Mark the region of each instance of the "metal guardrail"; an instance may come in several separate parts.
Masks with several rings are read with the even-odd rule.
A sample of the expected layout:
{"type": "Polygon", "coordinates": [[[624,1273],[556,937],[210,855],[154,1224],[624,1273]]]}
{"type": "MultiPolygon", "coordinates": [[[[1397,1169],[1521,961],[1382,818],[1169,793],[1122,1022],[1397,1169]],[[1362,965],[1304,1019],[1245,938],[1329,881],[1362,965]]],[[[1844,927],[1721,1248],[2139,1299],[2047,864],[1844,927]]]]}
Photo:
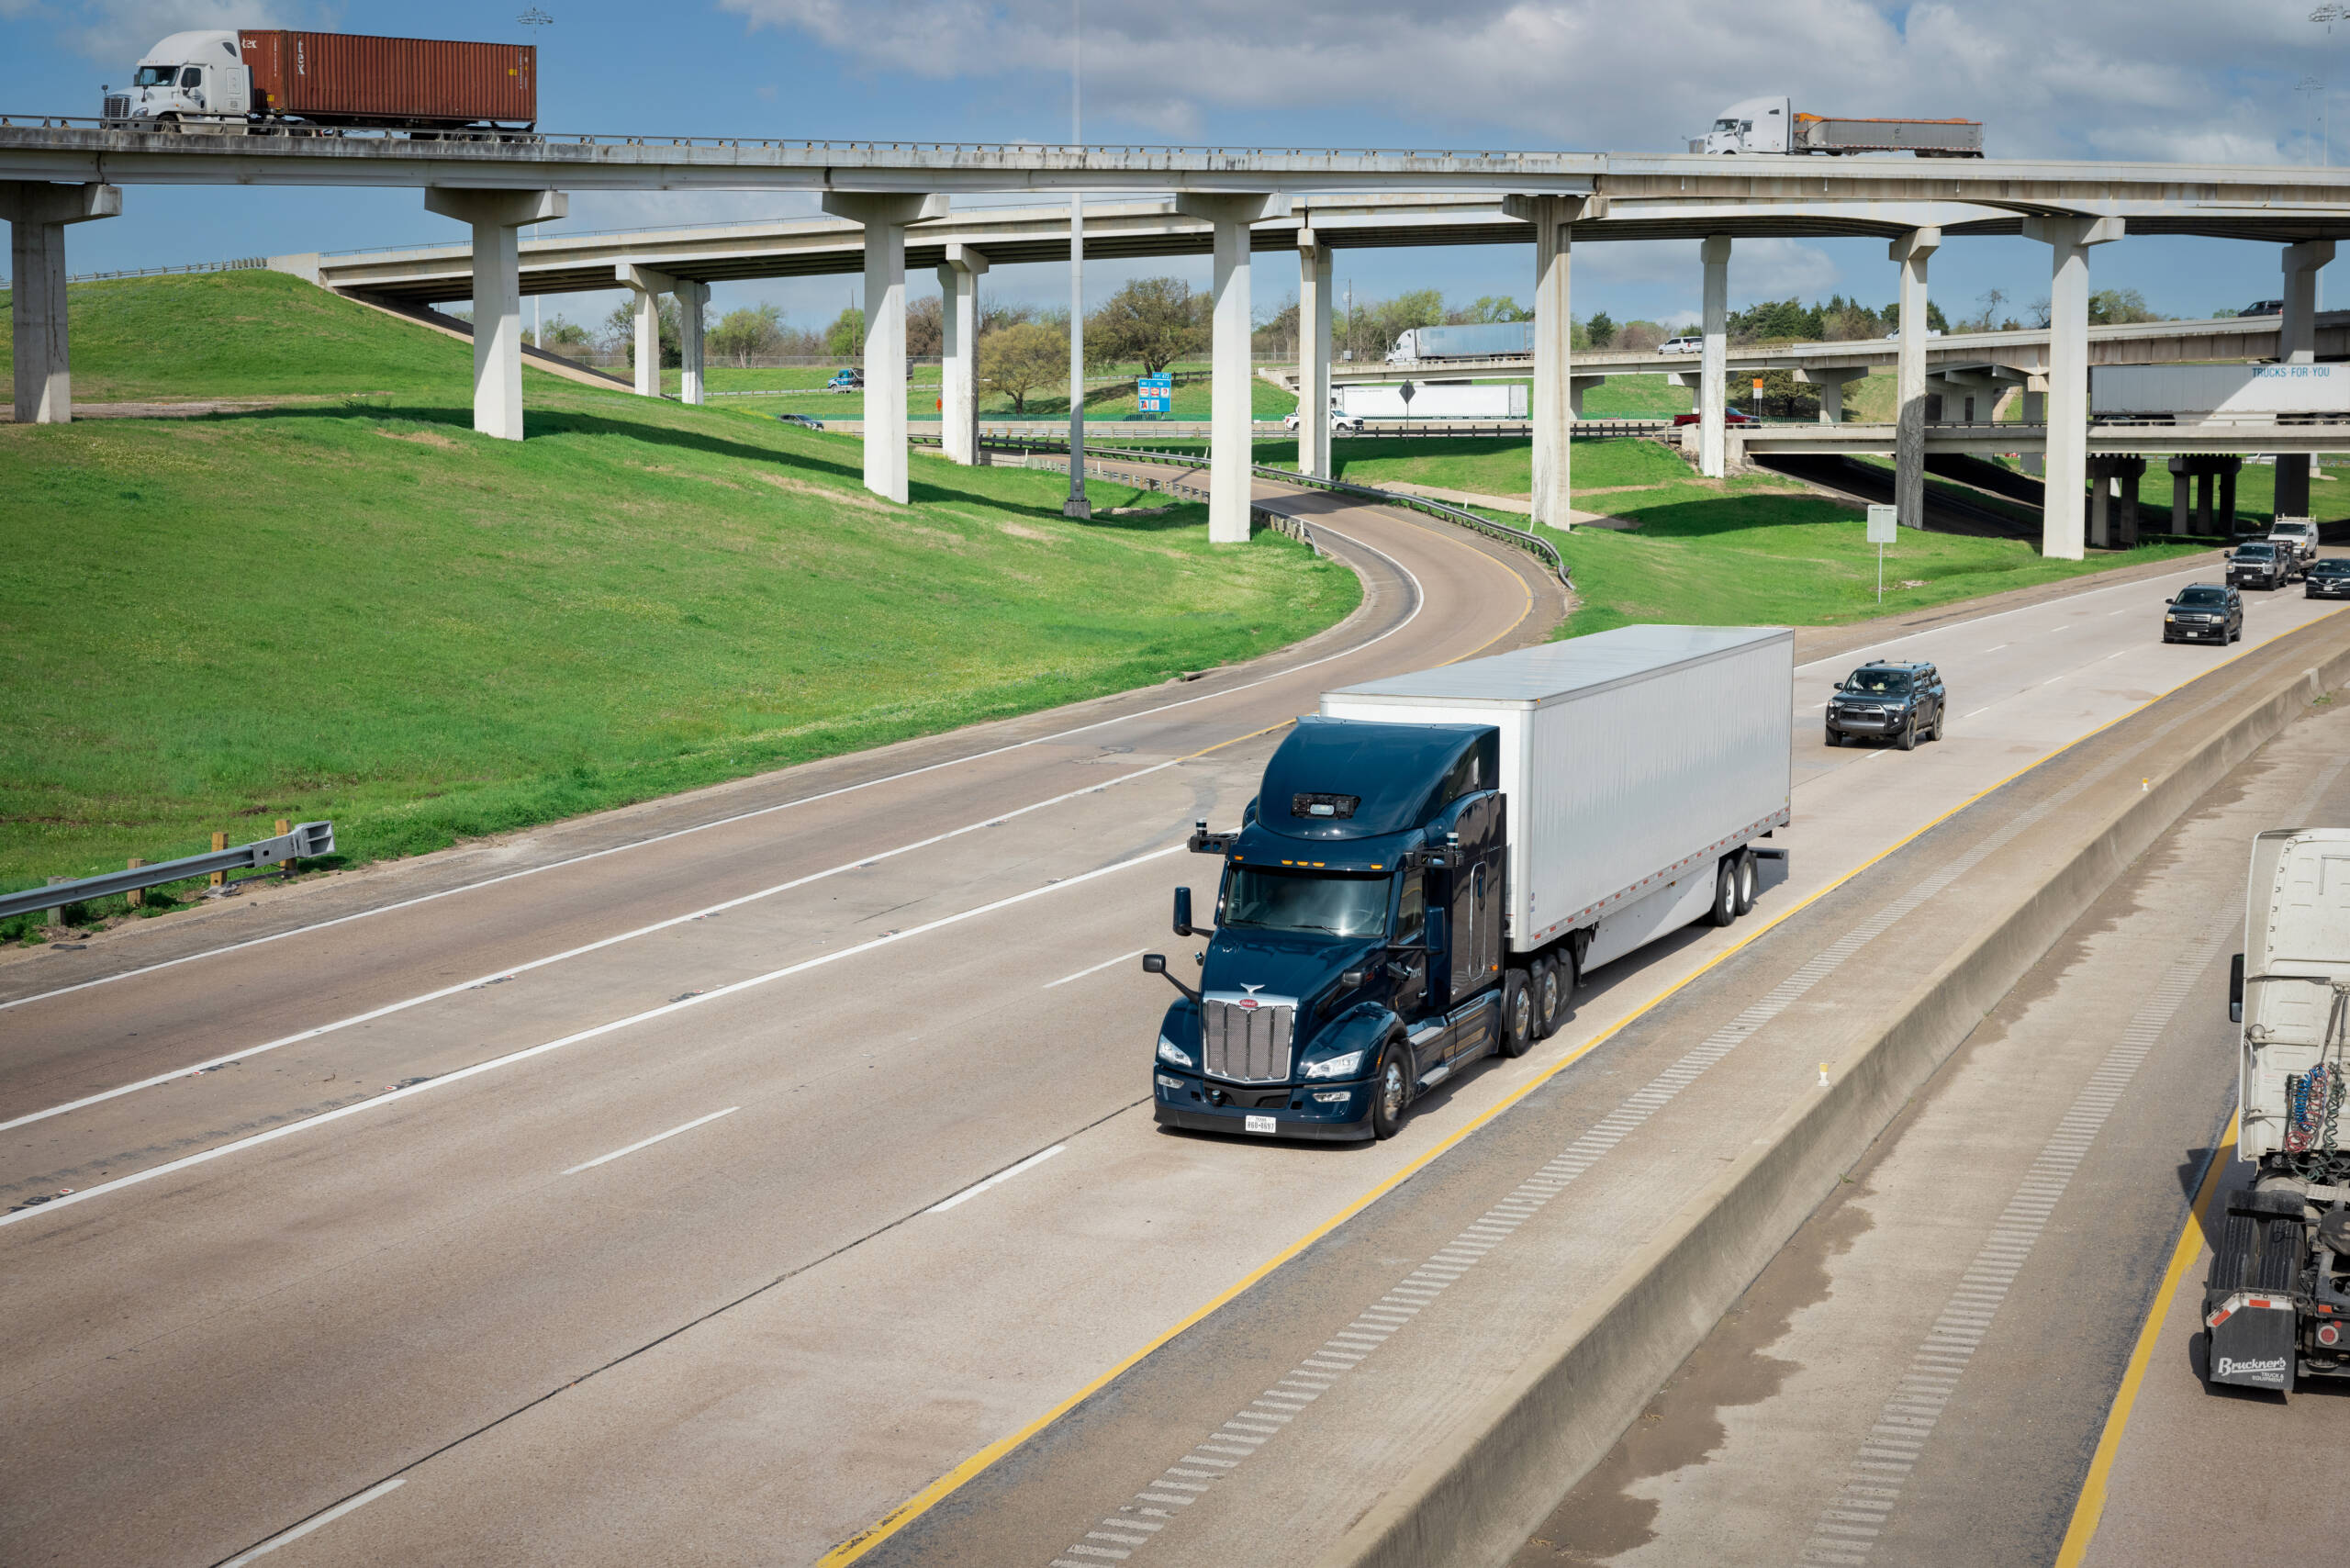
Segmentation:
{"type": "MultiPolygon", "coordinates": [[[[1377,502],[1414,510],[1527,550],[1547,562],[1563,588],[1572,592],[1572,574],[1554,544],[1534,533],[1509,526],[1458,507],[1425,498],[1306,475],[1275,466],[1251,463],[1252,472],[1281,482],[1365,497],[1377,502]]],[[[1086,450],[1091,456],[1157,463],[1178,463],[1195,467],[1204,465],[1205,454],[1095,446],[1089,442],[1086,450]]],[[[1019,437],[1003,443],[1024,449],[1032,445],[1049,451],[1067,452],[1067,439],[1041,437],[1019,437]]],[[[1204,497],[1204,493],[1177,486],[1153,486],[1161,488],[1204,497]]]]}
{"type": "Polygon", "coordinates": [[[333,854],[335,846],[331,822],[311,822],[295,825],[287,834],[241,846],[94,877],[54,882],[40,888],[0,895],[0,918],[64,907],[70,904],[210,875],[281,864],[333,854]]]}

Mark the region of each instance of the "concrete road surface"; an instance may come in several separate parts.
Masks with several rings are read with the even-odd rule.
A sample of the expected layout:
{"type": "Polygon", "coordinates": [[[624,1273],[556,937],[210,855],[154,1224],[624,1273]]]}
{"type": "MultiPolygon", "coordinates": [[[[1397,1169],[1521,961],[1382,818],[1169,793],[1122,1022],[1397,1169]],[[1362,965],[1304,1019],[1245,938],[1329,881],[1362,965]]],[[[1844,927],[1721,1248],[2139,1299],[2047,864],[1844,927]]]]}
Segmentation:
{"type": "MultiPolygon", "coordinates": [[[[2241,946],[2245,868],[2254,833],[2284,823],[2350,824],[2350,718],[2325,707],[2296,724],[2214,790],[2087,913],[1983,1024],[1615,1448],[1516,1556],[1518,1568],[1561,1563],[2043,1564],[2056,1562],[2140,1327],[2233,1110],[2236,1031],[2225,1017],[2229,956],[2241,946]]],[[[2328,1388],[2293,1400],[2202,1387],[2195,1354],[2207,1250],[2164,1305],[2165,1326],[2111,1473],[2103,1519],[2085,1561],[2119,1567],[2300,1555],[2343,1519],[2321,1485],[2291,1504],[2253,1483],[2266,1456],[2322,1454],[2339,1436],[2342,1392],[2328,1388]]]]}
{"type": "MultiPolygon", "coordinates": [[[[1360,618],[1291,654],[1184,686],[810,767],[283,897],[0,969],[0,1231],[13,1352],[0,1374],[0,1554],[11,1562],[221,1562],[285,1534],[274,1562],[811,1561],[947,1476],[964,1477],[1199,1318],[1416,1169],[1443,1174],[1447,1204],[1482,1204],[1519,1168],[1448,1143],[1744,943],[1752,964],[1777,961],[1751,928],[1690,934],[1596,974],[1573,1025],[1521,1063],[1495,1063],[1429,1100],[1393,1143],[1336,1149],[1158,1134],[1146,1108],[1151,1033],[1170,991],[1134,965],[1166,936],[1168,889],[1211,876],[1179,851],[1192,821],[1235,822],[1282,725],[1326,688],[1539,639],[1559,609],[1528,557],[1398,516],[1309,496],[1289,499],[1373,585],[1360,618]]],[[[2333,612],[2292,596],[2255,600],[2244,649],[2158,647],[2155,618],[2183,572],[1942,626],[1884,651],[1940,660],[1954,690],[1951,736],[1915,753],[1822,748],[1817,706],[1852,658],[1798,671],[1795,868],[1758,916],[1778,920],[1976,795],[2158,696],[2333,612]]],[[[1599,1049],[1553,1114],[1601,1118],[1607,1078],[1640,1070],[1599,1049]]],[[[1242,1492],[1192,1551],[1267,1528],[1242,1492]]],[[[1382,1456],[1347,1482],[1374,1487],[1404,1448],[1368,1413],[1365,1439],[1382,1456]]],[[[1143,1459],[1108,1449],[1069,1461],[1100,1487],[1143,1459]]],[[[1655,1157],[1705,1129],[1660,1117],[1655,1157]]],[[[1601,1250],[1628,1232],[1595,1208],[1601,1250]]],[[[1039,1540],[1074,1523],[1045,1512],[1039,1540]]]]}

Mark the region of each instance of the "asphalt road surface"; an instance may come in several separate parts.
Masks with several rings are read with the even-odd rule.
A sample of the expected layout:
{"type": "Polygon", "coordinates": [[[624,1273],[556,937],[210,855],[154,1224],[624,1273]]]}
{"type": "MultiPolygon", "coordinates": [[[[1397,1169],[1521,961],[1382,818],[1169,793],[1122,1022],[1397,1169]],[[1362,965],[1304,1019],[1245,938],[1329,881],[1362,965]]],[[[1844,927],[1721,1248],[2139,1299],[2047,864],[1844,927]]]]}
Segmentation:
{"type": "MultiPolygon", "coordinates": [[[[1282,500],[1364,570],[1373,591],[1349,624],[1254,667],[765,778],[142,930],[0,969],[0,1200],[1,1296],[16,1335],[0,1383],[0,1554],[11,1562],[218,1563],[274,1541],[276,1562],[812,1561],[946,1477],[968,1478],[1267,1271],[1560,1065],[1756,934],[1697,931],[1597,973],[1572,1025],[1521,1062],[1494,1064],[1429,1100],[1392,1143],[1340,1148],[1237,1143],[1155,1132],[1147,1110],[1149,1041],[1169,992],[1134,964],[1166,936],[1167,890],[1208,879],[1179,848],[1192,821],[1235,822],[1282,725],[1329,687],[1539,640],[1560,610],[1530,557],[1397,515],[1312,495],[1282,500]]],[[[2338,607],[2256,598],[2244,650],[2156,646],[2158,607],[2185,572],[1940,626],[1884,651],[1940,660],[1954,689],[1951,737],[1912,754],[1821,747],[1817,706],[1852,657],[1798,670],[1793,878],[1766,900],[1791,911],[1977,794],[2167,690],[2338,607]]],[[[1492,1176],[1467,1145],[1433,1166],[1468,1195],[1492,1176]]],[[[1021,1539],[1068,1540],[1085,1520],[1031,1508],[1021,1539]]],[[[1237,1510],[1170,1559],[1265,1526],[1237,1510]]],[[[1102,1450],[1104,1484],[1135,1456],[1102,1450]]],[[[1576,1070],[1614,1073],[1606,1047],[1576,1070]]],[[[862,1537],[902,1553],[917,1536],[862,1537]]]]}

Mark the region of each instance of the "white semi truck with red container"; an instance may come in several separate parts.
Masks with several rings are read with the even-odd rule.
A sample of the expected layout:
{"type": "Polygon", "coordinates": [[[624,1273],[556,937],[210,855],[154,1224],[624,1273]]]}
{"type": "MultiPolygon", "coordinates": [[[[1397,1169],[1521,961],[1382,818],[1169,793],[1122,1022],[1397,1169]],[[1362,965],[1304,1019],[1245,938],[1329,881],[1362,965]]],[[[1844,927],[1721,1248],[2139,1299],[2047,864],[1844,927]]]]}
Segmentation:
{"type": "Polygon", "coordinates": [[[1770,154],[1908,152],[1919,157],[1983,157],[1982,123],[1961,118],[1937,119],[1832,117],[1796,112],[1789,96],[1751,98],[1722,109],[1705,136],[1689,140],[1688,151],[1716,154],[1770,154]]]}
{"type": "Polygon", "coordinates": [[[129,90],[105,89],[104,119],[110,129],[133,130],[330,134],[347,129],[399,130],[417,137],[528,132],[536,122],[535,48],[526,45],[337,34],[284,29],[206,29],[169,34],[140,59],[129,90]]]}

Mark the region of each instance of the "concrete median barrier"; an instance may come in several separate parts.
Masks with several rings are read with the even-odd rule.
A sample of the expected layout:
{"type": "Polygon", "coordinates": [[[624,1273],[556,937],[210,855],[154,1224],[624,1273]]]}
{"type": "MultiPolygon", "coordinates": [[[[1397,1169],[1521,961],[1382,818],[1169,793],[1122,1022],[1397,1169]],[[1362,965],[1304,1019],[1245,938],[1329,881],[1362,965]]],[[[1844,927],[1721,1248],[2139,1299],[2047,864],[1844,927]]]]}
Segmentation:
{"type": "MultiPolygon", "coordinates": [[[[2175,692],[2062,753],[2071,801],[1963,875],[2000,890],[1965,926],[1937,925],[1949,957],[1908,994],[1888,998],[1879,1025],[1709,1182],[1695,1191],[1601,1291],[1540,1338],[1510,1381],[1425,1454],[1411,1473],[1319,1558],[1321,1568],[1402,1568],[1502,1562],[1608,1450],[1646,1403],[1950,1053],[2111,881],[2208,790],[2320,697],[2350,682],[2350,616],[2315,623],[2175,692]]],[[[2013,811],[2015,790],[2053,786],[2038,769],[1968,807],[1970,813],[2013,811]]],[[[1883,864],[1921,877],[1935,869],[1930,834],[1883,864]]]]}

